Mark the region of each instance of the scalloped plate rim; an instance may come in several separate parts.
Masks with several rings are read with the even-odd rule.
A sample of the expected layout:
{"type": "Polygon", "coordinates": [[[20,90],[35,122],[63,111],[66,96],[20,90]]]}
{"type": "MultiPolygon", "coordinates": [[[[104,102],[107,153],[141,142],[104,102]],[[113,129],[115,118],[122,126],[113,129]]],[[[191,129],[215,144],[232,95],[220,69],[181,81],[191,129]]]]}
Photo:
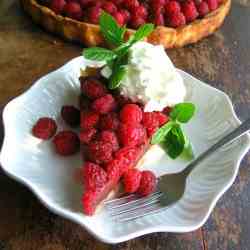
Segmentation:
{"type": "MultiPolygon", "coordinates": [[[[139,230],[126,235],[115,238],[113,237],[103,237],[100,235],[83,220],[79,220],[75,217],[73,213],[65,209],[53,204],[52,202],[46,201],[46,197],[43,197],[43,194],[30,181],[19,176],[9,171],[7,167],[3,166],[2,162],[3,160],[3,153],[7,139],[6,134],[4,137],[0,154],[0,159],[1,167],[6,175],[27,187],[38,199],[45,207],[55,214],[59,215],[72,221],[82,226],[91,234],[96,238],[105,243],[114,244],[122,242],[144,235],[156,232],[172,232],[179,233],[190,232],[195,230],[199,228],[206,222],[217,202],[222,196],[230,187],[233,183],[238,173],[239,167],[242,160],[250,148],[250,136],[248,132],[245,136],[246,136],[247,140],[247,144],[239,157],[238,157],[235,170],[231,178],[217,194],[211,203],[207,212],[203,219],[192,226],[173,227],[167,226],[152,226],[146,229],[139,230]]],[[[76,57],[71,60],[56,70],[49,73],[36,80],[34,84],[23,93],[10,101],[4,108],[2,115],[3,119],[3,123],[4,131],[9,131],[6,127],[6,119],[8,108],[20,99],[24,97],[28,92],[37,88],[41,85],[43,78],[47,77],[50,75],[63,70],[63,69],[68,67],[73,61],[78,60],[83,57],[76,57]]],[[[189,78],[200,81],[201,84],[216,91],[224,96],[229,104],[232,117],[238,125],[241,123],[234,110],[231,100],[228,95],[224,92],[209,85],[198,79],[194,77],[188,73],[178,69],[180,72],[182,74],[189,78]]]]}

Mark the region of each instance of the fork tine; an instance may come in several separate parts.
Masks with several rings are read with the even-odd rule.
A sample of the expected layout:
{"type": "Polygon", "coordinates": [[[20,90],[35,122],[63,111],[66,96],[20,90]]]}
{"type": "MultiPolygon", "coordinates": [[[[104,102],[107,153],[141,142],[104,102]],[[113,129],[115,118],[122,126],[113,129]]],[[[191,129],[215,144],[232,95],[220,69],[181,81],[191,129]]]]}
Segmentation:
{"type": "Polygon", "coordinates": [[[111,216],[121,215],[122,214],[134,211],[145,208],[149,207],[158,202],[159,202],[159,199],[162,195],[162,193],[158,194],[158,195],[146,200],[139,202],[136,204],[129,205],[124,207],[124,206],[120,209],[114,209],[110,208],[110,212],[111,216]]]}

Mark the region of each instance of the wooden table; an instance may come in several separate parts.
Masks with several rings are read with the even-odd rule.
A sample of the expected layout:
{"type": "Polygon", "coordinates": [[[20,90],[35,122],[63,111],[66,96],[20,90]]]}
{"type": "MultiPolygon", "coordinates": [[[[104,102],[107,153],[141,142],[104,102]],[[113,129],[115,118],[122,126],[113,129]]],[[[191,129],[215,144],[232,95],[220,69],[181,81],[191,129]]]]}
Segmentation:
{"type": "MultiPolygon", "coordinates": [[[[75,250],[79,249],[100,250],[148,250],[189,249],[193,250],[208,249],[214,250],[219,249],[250,249],[250,154],[243,161],[237,178],[234,184],[218,203],[206,224],[200,229],[192,233],[180,234],[156,233],[149,235],[117,245],[108,245],[98,242],[81,227],[50,212],[44,208],[28,189],[10,179],[0,172],[0,249],[17,250],[57,250],[70,249],[75,250]]],[[[240,0],[233,3],[233,8],[222,29],[210,37],[194,45],[179,49],[168,51],[168,53],[177,66],[227,93],[232,99],[237,113],[242,120],[249,116],[250,98],[250,4],[249,0],[240,0]]],[[[67,43],[56,37],[48,34],[32,23],[22,11],[17,0],[0,0],[0,106],[4,105],[12,98],[20,94],[30,86],[35,80],[62,65],[70,59],[79,55],[82,49],[80,46],[67,43]]],[[[1,139],[4,130],[1,128],[1,139]]]]}

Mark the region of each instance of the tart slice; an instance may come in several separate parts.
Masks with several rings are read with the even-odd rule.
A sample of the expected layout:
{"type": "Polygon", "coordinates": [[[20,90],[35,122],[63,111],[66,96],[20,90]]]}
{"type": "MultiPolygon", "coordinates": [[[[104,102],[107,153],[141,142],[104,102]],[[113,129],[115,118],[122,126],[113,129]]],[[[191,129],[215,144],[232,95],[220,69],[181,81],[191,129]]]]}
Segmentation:
{"type": "Polygon", "coordinates": [[[154,132],[168,121],[168,117],[166,113],[160,112],[143,112],[143,106],[126,99],[117,92],[111,91],[106,88],[106,80],[98,76],[92,77],[81,77],[81,94],[80,98],[81,114],[81,125],[80,140],[82,144],[82,153],[85,161],[83,170],[84,172],[84,180],[83,209],[85,214],[92,215],[100,203],[109,196],[112,190],[117,195],[120,180],[128,170],[139,165],[138,163],[150,146],[150,141],[154,132]]]}

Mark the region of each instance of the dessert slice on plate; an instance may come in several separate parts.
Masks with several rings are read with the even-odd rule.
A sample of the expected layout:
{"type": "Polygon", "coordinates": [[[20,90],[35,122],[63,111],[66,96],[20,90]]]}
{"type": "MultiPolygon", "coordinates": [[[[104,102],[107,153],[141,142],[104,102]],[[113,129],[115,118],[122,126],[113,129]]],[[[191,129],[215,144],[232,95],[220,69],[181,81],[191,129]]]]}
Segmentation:
{"type": "Polygon", "coordinates": [[[83,50],[84,58],[102,62],[102,66],[95,69],[90,67],[83,71],[80,79],[81,85],[80,105],[81,109],[81,125],[80,139],[82,146],[82,152],[85,161],[83,169],[84,181],[83,208],[85,214],[92,215],[100,203],[109,197],[117,195],[121,186],[121,179],[126,192],[132,193],[136,192],[140,195],[148,195],[153,191],[156,185],[156,178],[152,172],[131,170],[139,166],[144,154],[149,150],[152,144],[161,143],[171,157],[175,158],[181,154],[187,144],[187,140],[181,129],[180,123],[189,121],[195,109],[191,103],[178,104],[184,101],[186,90],[182,79],[166,54],[162,46],[155,46],[145,42],[139,42],[153,31],[153,25],[147,24],[141,27],[129,41],[124,42],[123,37],[125,30],[117,25],[113,18],[104,12],[100,19],[104,34],[110,41],[119,41],[120,45],[111,50],[96,47],[83,50]],[[104,23],[110,25],[105,27],[104,23]]]}

